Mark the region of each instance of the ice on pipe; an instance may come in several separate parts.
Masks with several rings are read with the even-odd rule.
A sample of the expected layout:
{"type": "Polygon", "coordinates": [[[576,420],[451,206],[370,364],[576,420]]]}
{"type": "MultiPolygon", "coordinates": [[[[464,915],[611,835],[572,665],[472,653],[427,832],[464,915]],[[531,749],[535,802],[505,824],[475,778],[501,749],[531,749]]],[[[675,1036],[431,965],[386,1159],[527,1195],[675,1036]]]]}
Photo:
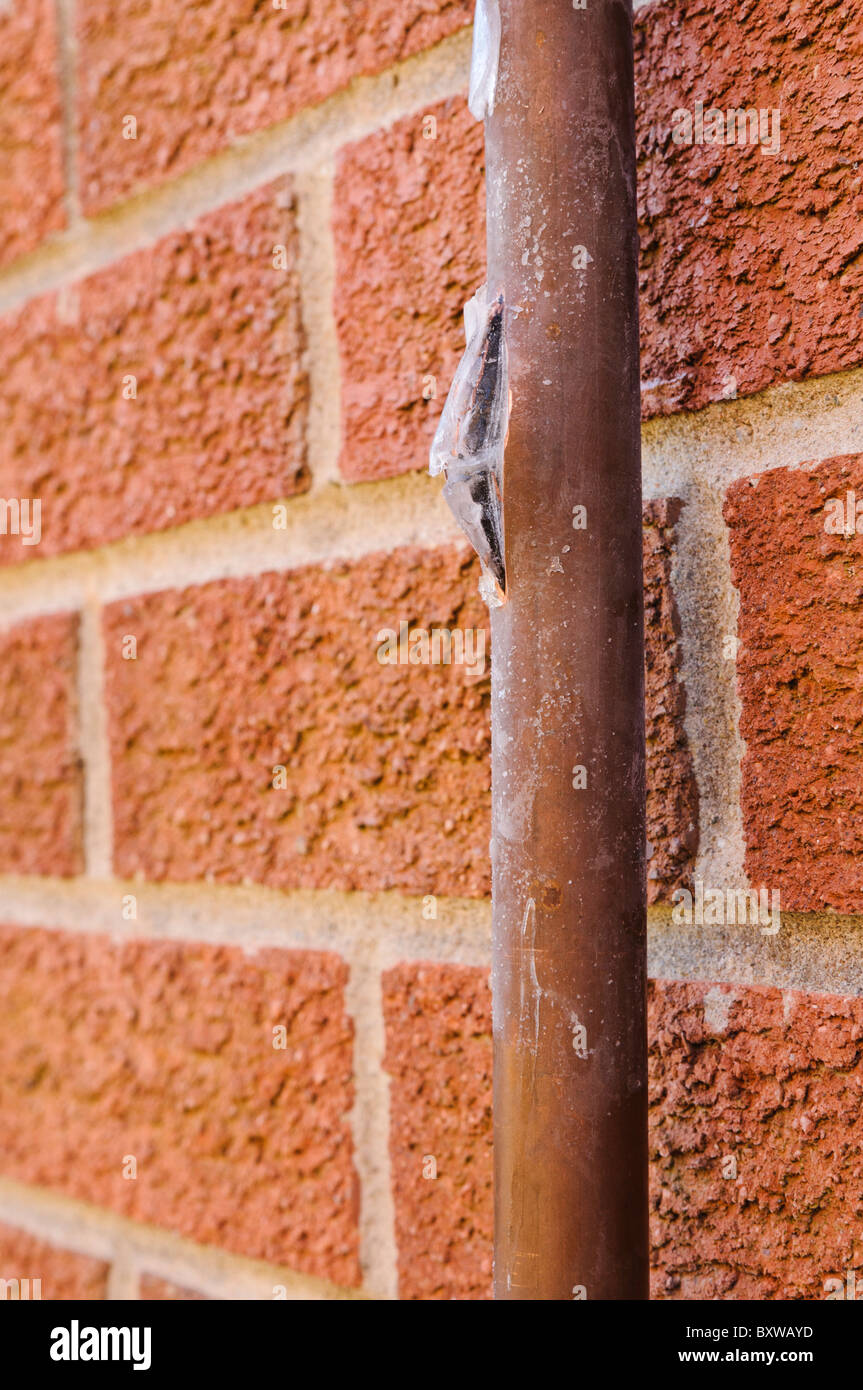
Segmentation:
{"type": "Polygon", "coordinates": [[[501,25],[498,0],[476,0],[473,30],[473,41],[468,104],[471,113],[478,120],[483,120],[493,112],[498,69],[501,33],[501,25]]]}
{"type": "Polygon", "coordinates": [[[455,375],[431,446],[429,473],[445,473],[444,498],[480,558],[483,573],[479,591],[491,607],[503,603],[506,591],[503,534],[503,459],[509,419],[509,391],[504,302],[501,295],[489,303],[485,285],[464,308],[467,347],[455,375]]]}

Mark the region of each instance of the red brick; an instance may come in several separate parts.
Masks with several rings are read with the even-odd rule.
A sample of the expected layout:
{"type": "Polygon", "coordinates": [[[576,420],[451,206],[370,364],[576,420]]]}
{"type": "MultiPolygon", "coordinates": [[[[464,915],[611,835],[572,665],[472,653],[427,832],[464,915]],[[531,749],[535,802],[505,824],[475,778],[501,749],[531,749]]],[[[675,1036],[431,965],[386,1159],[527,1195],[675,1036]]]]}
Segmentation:
{"type": "Polygon", "coordinates": [[[677,498],[650,501],[644,509],[644,571],[647,770],[648,774],[646,809],[647,830],[648,904],[669,899],[674,888],[690,886],[698,845],[698,790],[685,729],[686,693],[681,678],[680,621],[671,581],[675,527],[682,505],[677,498]]]}
{"type": "Polygon", "coordinates": [[[825,1282],[863,1264],[860,1240],[863,1217],[863,1136],[859,1116],[863,1093],[863,1001],[786,993],[774,989],[657,982],[650,993],[651,1082],[652,1240],[655,1266],[653,1296],[687,1299],[824,1299],[825,1282]],[[723,1177],[723,1163],[734,1157],[738,1175],[723,1177]]]}
{"type": "MultiPolygon", "coordinates": [[[[427,551],[401,550],[355,561],[123,600],[108,609],[106,619],[106,693],[110,715],[116,867],[121,874],[159,880],[253,881],[279,888],[399,889],[417,893],[484,895],[490,891],[488,855],[490,798],[488,669],[477,678],[464,666],[381,666],[377,660],[377,633],[384,628],[478,628],[487,634],[487,612],[476,595],[477,567],[463,547],[427,551]],[[138,660],[122,659],[122,640],[136,636],[138,660]],[[287,787],[273,789],[273,768],[286,768],[287,787]]],[[[660,591],[667,582],[674,509],[651,509],[646,536],[648,615],[648,829],[652,850],[651,901],[689,881],[697,839],[697,797],[683,726],[673,599],[660,591]]]]}
{"type": "Polygon", "coordinates": [[[492,1258],[491,999],[484,970],[475,967],[405,964],[388,971],[382,980],[387,1039],[384,1066],[392,1077],[390,1146],[401,1299],[467,1299],[490,1298],[492,1258]],[[424,1167],[431,1158],[436,1166],[436,1177],[424,1177],[424,1167]]]}
{"type": "Polygon", "coordinates": [[[300,360],[304,344],[300,318],[296,235],[291,187],[282,181],[227,207],[88,278],[63,295],[49,294],[5,319],[0,354],[7,422],[0,440],[0,495],[42,498],[42,554],[87,547],[292,494],[306,485],[304,442],[307,384],[300,360]],[[275,270],[273,247],[286,246],[288,270],[275,270]],[[137,377],[137,398],[124,400],[124,377],[137,377]]]}
{"type": "Polygon", "coordinates": [[[477,567],[461,547],[434,551],[404,550],[342,563],[146,596],[112,605],[106,614],[106,685],[112,754],[116,868],[120,873],[158,879],[250,880],[280,888],[400,889],[436,893],[484,893],[488,886],[488,670],[477,678],[464,666],[380,665],[378,631],[409,621],[412,627],[485,627],[487,612],[476,593],[477,567]],[[137,661],[121,659],[122,637],[137,636],[137,661]],[[287,787],[273,788],[273,768],[287,768],[287,787]]]}
{"type": "Polygon", "coordinates": [[[140,1281],[140,1298],[145,1301],[207,1301],[207,1296],[187,1288],[151,1275],[144,1274],[140,1281]]]}
{"type": "Polygon", "coordinates": [[[0,802],[0,872],[68,876],[81,872],[83,865],[82,830],[83,788],[78,743],[77,700],[77,617],[57,615],[29,620],[0,633],[0,784],[5,790],[0,802]]]}
{"type": "Polygon", "coordinates": [[[863,691],[863,534],[840,536],[825,533],[825,502],[853,490],[863,498],[863,457],[858,454],[795,470],[779,468],[731,486],[724,511],[730,530],[733,577],[740,594],[738,681],[741,704],[740,730],[745,743],[741,796],[746,844],[746,866],[751,882],[780,889],[783,909],[859,912],[863,907],[863,792],[860,769],[860,725],[863,691]]]}
{"type": "Polygon", "coordinates": [[[35,248],[50,233],[65,227],[61,107],[54,0],[14,0],[0,11],[0,264],[6,264],[35,248]]]}
{"type": "Polygon", "coordinates": [[[642,379],[655,383],[643,400],[648,414],[696,408],[729,394],[749,394],[780,380],[825,374],[863,361],[860,307],[863,284],[863,191],[859,161],[859,132],[863,111],[863,12],[854,4],[788,5],[785,0],[749,0],[743,8],[730,0],[662,0],[638,13],[635,29],[640,193],[642,379]],[[681,107],[693,112],[696,99],[725,110],[749,107],[781,110],[781,146],[778,156],[763,155],[756,146],[675,145],[671,140],[672,112],[681,107]]]}
{"type": "MultiPolygon", "coordinates": [[[[863,193],[857,165],[857,133],[863,112],[863,16],[841,6],[788,12],[781,0],[751,0],[744,25],[730,0],[663,0],[638,12],[636,26],[643,404],[647,415],[703,406],[728,395],[753,393],[778,380],[823,374],[863,362],[861,224],[863,193]],[[673,110],[693,107],[697,98],[726,110],[743,106],[781,110],[781,152],[774,158],[753,147],[676,146],[671,139],[673,110]]],[[[335,226],[339,275],[336,299],[343,372],[344,474],[354,480],[425,467],[428,443],[463,342],[459,311],[484,276],[484,181],[481,131],[458,100],[437,108],[438,140],[422,140],[423,112],[344,150],[338,166],[335,226]],[[423,377],[437,377],[437,401],[423,401],[423,377]],[[357,322],[375,330],[359,335],[357,322]]]]}
{"type": "Polygon", "coordinates": [[[20,1280],[30,1280],[28,1292],[32,1301],[36,1296],[33,1280],[41,1281],[39,1295],[43,1301],[80,1300],[102,1300],[106,1298],[109,1267],[105,1262],[62,1248],[12,1226],[0,1223],[0,1281],[18,1280],[21,1297],[20,1280]]]}
{"type": "Polygon", "coordinates": [[[32,929],[3,928],[0,932],[0,1127],[5,1134],[2,1173],[244,1255],[265,1259],[348,1285],[358,1282],[357,1189],[347,1115],[352,1103],[352,1029],[344,1011],[345,965],[330,953],[265,951],[248,958],[240,950],[187,943],[116,940],[32,929]],[[274,1027],[287,1028],[287,1048],[274,1048],[274,1027]],[[128,1155],[137,1159],[137,1177],[123,1178],[128,1155]]]}
{"type": "Polygon", "coordinates": [[[357,76],[373,74],[440,41],[470,21],[473,0],[287,0],[281,9],[247,0],[193,0],[180,9],[164,0],[143,0],[121,13],[109,0],[81,0],[78,9],[78,81],[81,187],[86,210],[94,212],[143,183],[155,183],[178,174],[250,133],[274,124],[344,88],[357,76]],[[137,118],[137,140],[123,140],[123,118],[130,113],[137,118]]]}
{"type": "MultiPolygon", "coordinates": [[[[860,1236],[863,1214],[863,1136],[859,1122],[863,1082],[863,1001],[786,993],[774,989],[657,981],[650,986],[651,1233],[654,1298],[822,1299],[831,1288],[825,1281],[861,1267],[860,1236]],[[723,1177],[723,1163],[734,1156],[737,1176],[723,1177]]],[[[385,1065],[391,1076],[391,1151],[402,1298],[487,1298],[491,1290],[492,1179],[490,1118],[492,1051],[489,995],[483,971],[458,965],[400,964],[383,977],[387,1041],[385,1065]],[[435,1155],[439,1177],[422,1178],[423,1159],[435,1155]]]]}
{"type": "Polygon", "coordinates": [[[333,220],[337,263],[335,307],[342,371],[342,473],[352,481],[383,477],[427,466],[429,446],[450,381],[464,348],[463,307],[485,276],[484,179],[483,131],[460,98],[434,106],[342,150],[337,169],[333,220]],[[436,139],[423,138],[424,120],[431,115],[437,123],[436,139]],[[423,399],[425,377],[435,377],[437,399],[423,399]]]}

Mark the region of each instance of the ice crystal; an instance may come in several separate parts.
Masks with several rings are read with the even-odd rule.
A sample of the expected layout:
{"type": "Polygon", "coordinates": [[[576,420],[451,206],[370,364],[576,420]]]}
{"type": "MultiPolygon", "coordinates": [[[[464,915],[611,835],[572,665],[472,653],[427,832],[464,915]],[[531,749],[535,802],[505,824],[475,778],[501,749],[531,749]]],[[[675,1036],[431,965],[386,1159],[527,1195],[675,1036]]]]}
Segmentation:
{"type": "Polygon", "coordinates": [[[506,591],[503,526],[503,458],[509,419],[509,385],[503,296],[488,302],[485,285],[465,307],[464,313],[467,347],[455,375],[431,446],[430,473],[447,475],[443,493],[453,513],[480,558],[484,576],[479,590],[491,607],[502,602],[506,591]]]}

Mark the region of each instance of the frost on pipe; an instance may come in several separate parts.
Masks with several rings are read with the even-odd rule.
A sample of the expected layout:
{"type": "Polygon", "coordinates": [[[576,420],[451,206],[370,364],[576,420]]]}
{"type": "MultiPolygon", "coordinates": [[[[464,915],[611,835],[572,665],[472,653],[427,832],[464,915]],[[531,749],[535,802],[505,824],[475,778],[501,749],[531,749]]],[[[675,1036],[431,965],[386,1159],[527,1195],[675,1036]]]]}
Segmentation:
{"type": "Polygon", "coordinates": [[[474,19],[472,56],[468,103],[469,109],[477,120],[483,120],[493,112],[498,68],[501,33],[501,24],[498,0],[477,0],[474,19]]]}
{"type": "Polygon", "coordinates": [[[510,409],[504,303],[501,295],[489,304],[485,285],[464,308],[467,348],[455,374],[430,451],[430,474],[445,473],[444,498],[480,558],[483,573],[479,591],[490,606],[501,606],[506,596],[503,525],[503,460],[510,409]]]}

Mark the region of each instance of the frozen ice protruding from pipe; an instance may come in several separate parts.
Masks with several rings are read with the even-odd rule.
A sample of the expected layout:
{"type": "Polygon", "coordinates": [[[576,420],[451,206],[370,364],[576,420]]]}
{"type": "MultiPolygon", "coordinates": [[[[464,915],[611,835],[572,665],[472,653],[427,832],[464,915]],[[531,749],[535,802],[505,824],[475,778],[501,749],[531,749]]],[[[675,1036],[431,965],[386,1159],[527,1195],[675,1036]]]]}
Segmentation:
{"type": "Polygon", "coordinates": [[[473,31],[473,40],[468,105],[471,112],[477,120],[483,120],[493,112],[498,71],[501,34],[501,24],[498,0],[476,0],[473,31]]]}
{"type": "Polygon", "coordinates": [[[484,285],[464,308],[467,347],[456,372],[431,446],[429,472],[433,475],[446,473],[444,494],[450,509],[480,558],[482,573],[479,592],[490,606],[500,606],[506,598],[503,522],[503,462],[509,417],[508,360],[503,296],[489,301],[484,285]]]}

